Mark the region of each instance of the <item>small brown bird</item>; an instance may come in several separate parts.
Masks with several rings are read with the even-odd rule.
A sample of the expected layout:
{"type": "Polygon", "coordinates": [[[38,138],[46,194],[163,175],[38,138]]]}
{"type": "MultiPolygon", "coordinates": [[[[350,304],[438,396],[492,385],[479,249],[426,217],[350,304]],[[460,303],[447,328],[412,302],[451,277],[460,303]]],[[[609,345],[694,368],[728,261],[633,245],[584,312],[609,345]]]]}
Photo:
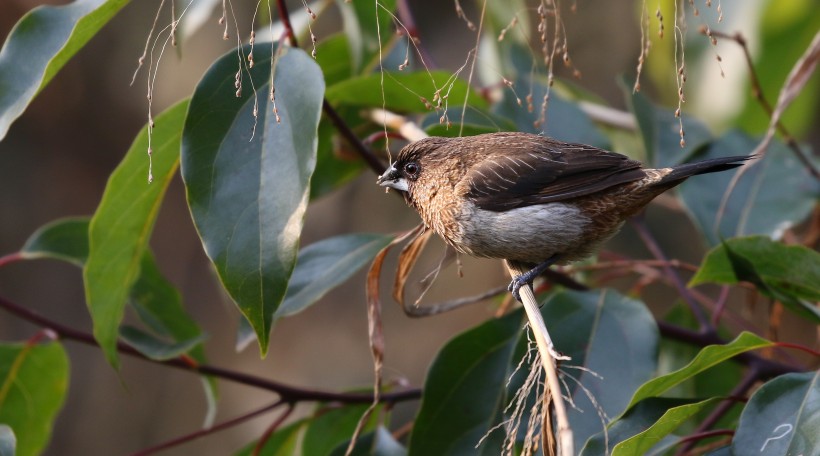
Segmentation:
{"type": "Polygon", "coordinates": [[[641,163],[623,155],[586,145],[561,142],[541,135],[511,132],[504,132],[457,138],[429,137],[404,147],[391,167],[376,181],[379,185],[402,191],[408,204],[416,209],[425,223],[457,251],[479,257],[496,258],[523,263],[532,269],[512,280],[509,288],[517,300],[519,287],[531,282],[552,264],[562,264],[584,258],[618,231],[626,218],[638,212],[659,194],[681,183],[690,176],[726,170],[740,166],[752,156],[737,156],[713,159],[658,169],[644,168],[641,163]]]}

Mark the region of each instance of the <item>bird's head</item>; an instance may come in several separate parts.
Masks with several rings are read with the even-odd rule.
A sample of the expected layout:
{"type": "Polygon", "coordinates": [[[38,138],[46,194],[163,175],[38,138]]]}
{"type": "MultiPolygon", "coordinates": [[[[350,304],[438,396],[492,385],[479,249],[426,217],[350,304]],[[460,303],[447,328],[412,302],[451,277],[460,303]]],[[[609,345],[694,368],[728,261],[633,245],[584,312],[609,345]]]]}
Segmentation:
{"type": "Polygon", "coordinates": [[[409,200],[413,199],[414,191],[420,182],[433,177],[435,166],[440,160],[440,146],[447,142],[447,138],[435,137],[429,137],[405,146],[400,152],[397,158],[385,172],[377,179],[377,183],[381,186],[398,190],[404,193],[409,200]]]}

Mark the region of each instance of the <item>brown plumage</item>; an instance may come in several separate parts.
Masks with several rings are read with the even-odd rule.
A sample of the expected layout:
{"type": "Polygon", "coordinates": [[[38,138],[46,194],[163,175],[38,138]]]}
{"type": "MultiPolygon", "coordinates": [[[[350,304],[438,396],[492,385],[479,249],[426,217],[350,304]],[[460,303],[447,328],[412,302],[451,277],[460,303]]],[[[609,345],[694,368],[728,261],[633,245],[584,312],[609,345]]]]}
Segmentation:
{"type": "Polygon", "coordinates": [[[479,257],[498,258],[537,266],[525,275],[513,280],[510,290],[517,296],[518,287],[529,282],[550,265],[582,259],[617,232],[625,219],[639,211],[659,194],[679,184],[692,175],[727,170],[741,165],[749,156],[726,157],[659,169],[643,168],[642,164],[623,155],[580,144],[565,143],[540,135],[509,132],[457,138],[430,137],[411,144],[402,149],[396,161],[377,181],[381,185],[402,191],[408,203],[417,210],[424,222],[457,251],[479,257]]]}

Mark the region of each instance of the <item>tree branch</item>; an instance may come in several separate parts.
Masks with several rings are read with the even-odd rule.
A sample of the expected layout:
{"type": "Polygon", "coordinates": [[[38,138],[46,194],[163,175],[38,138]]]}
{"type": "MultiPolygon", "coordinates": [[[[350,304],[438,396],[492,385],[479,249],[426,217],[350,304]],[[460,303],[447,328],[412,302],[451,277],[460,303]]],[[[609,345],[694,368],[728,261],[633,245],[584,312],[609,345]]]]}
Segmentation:
{"type": "MultiPolygon", "coordinates": [[[[337,402],[349,404],[356,403],[372,403],[372,395],[368,394],[340,393],[300,388],[259,377],[223,368],[205,364],[196,364],[185,358],[176,358],[162,361],[149,358],[127,344],[118,341],[117,348],[120,353],[154,363],[197,373],[216,377],[274,392],[280,396],[282,401],[289,402],[310,401],[337,402]]],[[[99,346],[91,334],[58,323],[0,296],[0,307],[12,314],[32,323],[53,331],[62,339],[74,341],[97,347],[99,346]]],[[[410,390],[381,394],[381,401],[385,403],[394,403],[417,399],[421,397],[421,389],[408,389],[410,390]]]]}

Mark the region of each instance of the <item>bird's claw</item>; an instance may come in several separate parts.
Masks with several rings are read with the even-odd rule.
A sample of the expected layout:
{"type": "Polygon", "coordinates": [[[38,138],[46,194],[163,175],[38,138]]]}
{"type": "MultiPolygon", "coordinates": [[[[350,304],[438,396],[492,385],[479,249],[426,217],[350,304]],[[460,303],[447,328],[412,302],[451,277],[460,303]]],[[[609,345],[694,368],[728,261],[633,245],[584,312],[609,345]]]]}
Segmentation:
{"type": "Polygon", "coordinates": [[[517,301],[522,302],[520,295],[520,288],[529,283],[524,280],[526,280],[523,275],[514,277],[508,286],[508,290],[517,301]]]}

